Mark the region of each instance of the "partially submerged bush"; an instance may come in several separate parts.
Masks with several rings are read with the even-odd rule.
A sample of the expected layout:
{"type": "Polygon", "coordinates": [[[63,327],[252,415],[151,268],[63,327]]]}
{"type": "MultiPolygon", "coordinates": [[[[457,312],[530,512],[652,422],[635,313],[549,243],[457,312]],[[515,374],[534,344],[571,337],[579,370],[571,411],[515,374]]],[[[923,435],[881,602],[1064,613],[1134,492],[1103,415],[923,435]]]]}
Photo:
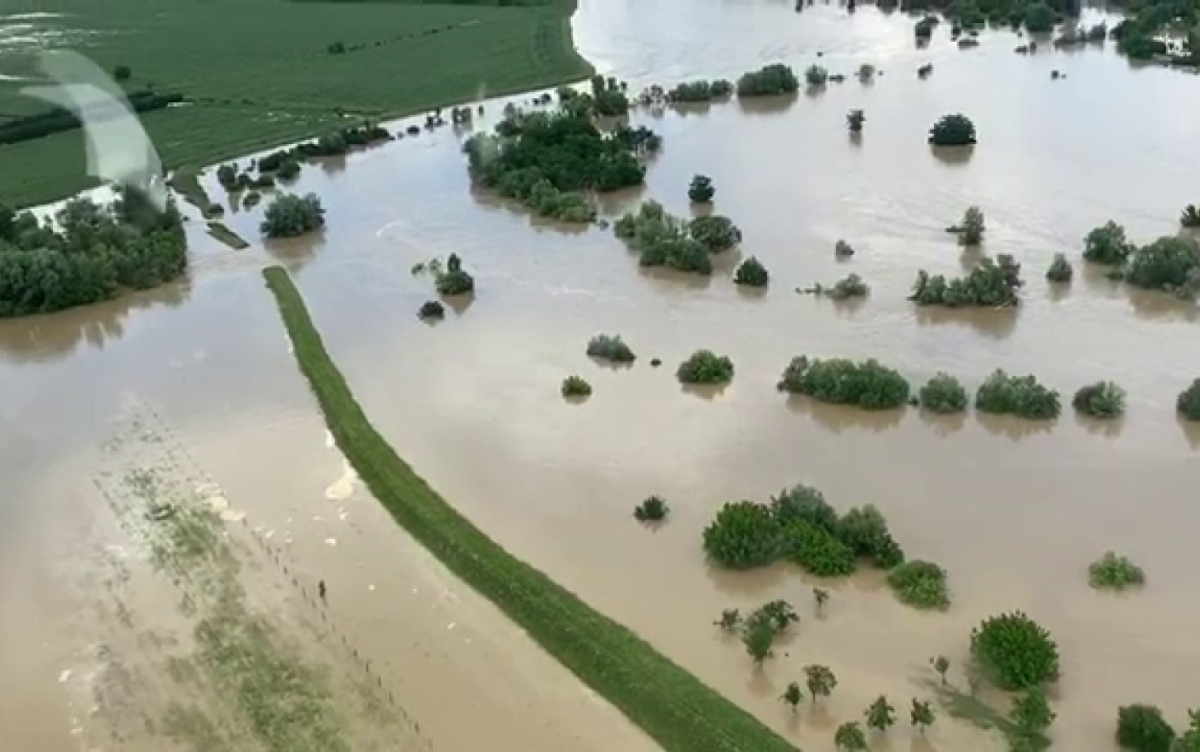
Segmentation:
{"type": "Polygon", "coordinates": [[[1069,283],[1073,277],[1073,267],[1063,253],[1056,253],[1053,258],[1052,262],[1046,273],[1047,280],[1053,283],[1069,283]]]}
{"type": "Polygon", "coordinates": [[[1179,415],[1189,421],[1200,421],[1200,379],[1196,379],[1178,396],[1176,405],[1179,415]]]}
{"type": "Polygon", "coordinates": [[[452,253],[448,258],[444,272],[439,270],[436,276],[435,286],[439,294],[446,296],[454,296],[474,292],[474,284],[473,277],[461,268],[461,260],[457,255],[452,253]]]}
{"type": "Polygon", "coordinates": [[[828,70],[819,65],[813,64],[806,70],[805,75],[806,83],[811,87],[819,87],[825,85],[829,77],[828,70]]]}
{"type": "Polygon", "coordinates": [[[800,355],[791,361],[785,370],[778,385],[779,390],[795,394],[803,394],[821,402],[854,405],[870,410],[890,409],[902,406],[908,402],[910,386],[899,373],[871,359],[860,364],[846,359],[812,360],[800,355]]]}
{"type": "Polygon", "coordinates": [[[722,566],[733,569],[746,569],[764,566],[774,562],[780,554],[780,526],[769,507],[749,501],[741,501],[725,504],[703,532],[703,545],[707,555],[722,566]]]}
{"type": "Polygon", "coordinates": [[[976,408],[982,412],[996,414],[1011,414],[1023,418],[1039,420],[1053,419],[1059,415],[1061,408],[1058,392],[1041,385],[1033,375],[1019,376],[1011,376],[1001,369],[996,369],[977,390],[975,401],[976,408]]]}
{"type": "Polygon", "coordinates": [[[1135,250],[1135,246],[1127,240],[1124,227],[1110,220],[1104,225],[1093,229],[1084,238],[1085,246],[1083,256],[1085,260],[1093,263],[1109,265],[1122,265],[1131,253],[1135,250]]]}
{"type": "Polygon", "coordinates": [[[839,520],[835,529],[836,536],[851,549],[856,557],[867,559],[876,567],[882,569],[890,569],[902,563],[905,558],[904,552],[891,535],[884,515],[874,506],[869,504],[862,507],[852,508],[839,520]]]}
{"type": "Polygon", "coordinates": [[[970,206],[965,212],[959,225],[955,228],[960,244],[966,246],[976,246],[981,244],[986,227],[984,214],[978,206],[970,206]]]}
{"type": "Polygon", "coordinates": [[[848,130],[853,134],[858,134],[862,132],[865,121],[865,115],[863,109],[852,109],[847,114],[846,118],[848,130]]]}
{"type": "Polygon", "coordinates": [[[444,307],[442,303],[434,300],[424,302],[418,312],[418,317],[422,319],[440,319],[444,317],[444,307]]]}
{"type": "Polygon", "coordinates": [[[990,678],[1003,689],[1016,690],[1040,686],[1059,678],[1059,658],[1057,646],[1050,633],[1022,612],[1018,611],[987,618],[971,633],[971,655],[990,678]]]}
{"type": "Polygon", "coordinates": [[[887,581],[899,600],[914,607],[925,609],[945,609],[949,607],[950,601],[946,571],[936,564],[921,560],[911,560],[898,566],[889,573],[887,581]]]}
{"type": "Polygon", "coordinates": [[[703,204],[710,203],[715,195],[715,189],[710,178],[706,176],[697,174],[692,179],[689,185],[688,192],[689,200],[694,203],[698,203],[703,204]]]}
{"type": "Polygon", "coordinates": [[[318,197],[313,192],[302,197],[292,194],[279,195],[266,209],[260,229],[267,237],[276,238],[296,237],[325,226],[324,210],[318,197]]]}
{"type": "Polygon", "coordinates": [[[1020,300],[1018,292],[1023,283],[1020,277],[1020,267],[1010,255],[999,254],[996,261],[986,258],[966,276],[947,280],[944,275],[930,275],[924,270],[920,270],[909,299],[919,305],[926,306],[932,305],[948,307],[1002,307],[1019,305],[1020,300]]]}
{"type": "Polygon", "coordinates": [[[853,256],[855,253],[855,249],[847,242],[842,239],[838,239],[835,244],[835,256],[841,258],[847,258],[853,256]]]}
{"type": "Polygon", "coordinates": [[[1174,729],[1164,718],[1160,709],[1156,706],[1144,704],[1135,704],[1118,708],[1118,714],[1116,738],[1122,749],[1134,752],[1171,752],[1176,736],[1174,729]]]}
{"type": "Polygon", "coordinates": [[[976,143],[976,130],[971,120],[962,114],[948,114],[939,119],[930,130],[929,143],[936,146],[959,146],[972,145],[976,143]]]}
{"type": "Polygon", "coordinates": [[[1125,407],[1125,391],[1118,385],[1110,381],[1102,381],[1080,388],[1076,393],[1072,402],[1074,408],[1079,412],[1094,418],[1105,419],[1115,419],[1123,415],[1125,407]]]}
{"type": "Polygon", "coordinates": [[[795,93],[799,88],[799,82],[791,67],[783,64],[773,64],[762,67],[758,70],[745,73],[737,81],[736,89],[738,97],[768,96],[795,93]]]}
{"type": "Polygon", "coordinates": [[[632,363],[636,358],[635,354],[619,335],[611,335],[601,334],[593,337],[587,345],[586,354],[591,357],[621,363],[632,363]]]}
{"type": "Polygon", "coordinates": [[[933,377],[920,389],[919,398],[921,406],[932,412],[940,414],[950,414],[959,413],[965,410],[969,403],[967,392],[958,380],[952,376],[944,373],[939,373],[933,377]]]}
{"type": "Polygon", "coordinates": [[[769,272],[756,257],[752,256],[743,261],[737,268],[734,275],[734,282],[739,285],[743,285],[751,287],[765,287],[769,282],[769,272]]]}
{"type": "Polygon", "coordinates": [[[592,392],[592,388],[590,384],[580,376],[573,375],[566,378],[562,383],[561,392],[564,397],[584,397],[589,396],[592,392]]]}
{"type": "Polygon", "coordinates": [[[825,577],[845,576],[853,573],[856,568],[856,558],[853,551],[848,546],[826,530],[803,521],[796,521],[783,526],[781,536],[784,555],[813,575],[825,577]]]}
{"type": "Polygon", "coordinates": [[[718,355],[709,350],[703,349],[695,352],[687,359],[681,363],[677,370],[677,379],[684,384],[723,384],[731,381],[734,374],[734,366],[730,358],[718,355]]]}
{"type": "Polygon", "coordinates": [[[708,102],[715,99],[724,99],[732,94],[733,86],[729,81],[722,79],[712,81],[702,80],[680,83],[665,94],[669,101],[679,103],[691,103],[708,102]]]}
{"type": "Polygon", "coordinates": [[[742,234],[740,230],[729,218],[719,215],[707,215],[692,219],[689,225],[689,232],[692,238],[700,243],[708,250],[715,253],[730,249],[742,241],[742,234]]]}
{"type": "Polygon", "coordinates": [[[1126,282],[1137,287],[1166,291],[1184,299],[1193,299],[1200,290],[1200,242],[1185,235],[1161,238],[1134,251],[1128,258],[1124,278],[1126,282]]]}
{"type": "Polygon", "coordinates": [[[715,214],[686,221],[667,214],[660,203],[646,200],[636,213],[627,213],[614,224],[614,233],[640,253],[639,263],[643,266],[666,266],[682,271],[709,274],[713,271],[710,253],[723,251],[741,241],[741,231],[727,218],[715,214]]]}
{"type": "Polygon", "coordinates": [[[1144,571],[1125,556],[1117,555],[1114,551],[1109,551],[1089,565],[1089,582],[1093,588],[1120,591],[1129,588],[1143,585],[1145,581],[1144,571]]]}
{"type": "Polygon", "coordinates": [[[655,495],[651,495],[635,508],[634,515],[637,520],[642,521],[660,521],[665,519],[669,513],[669,506],[664,499],[655,495]]]}
{"type": "Polygon", "coordinates": [[[1186,228],[1196,228],[1200,227],[1200,206],[1193,204],[1188,204],[1182,211],[1180,217],[1180,224],[1186,228]]]}

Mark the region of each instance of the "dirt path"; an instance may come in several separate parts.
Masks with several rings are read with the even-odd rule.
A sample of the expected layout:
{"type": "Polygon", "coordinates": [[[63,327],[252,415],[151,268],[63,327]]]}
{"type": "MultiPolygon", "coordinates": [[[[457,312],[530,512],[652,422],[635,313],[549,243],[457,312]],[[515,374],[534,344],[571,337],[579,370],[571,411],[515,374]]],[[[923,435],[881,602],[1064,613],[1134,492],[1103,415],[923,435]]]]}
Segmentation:
{"type": "Polygon", "coordinates": [[[323,601],[291,573],[285,559],[250,528],[242,511],[233,508],[216,485],[190,467],[184,452],[148,411],[134,409],[119,422],[114,437],[105,445],[106,461],[94,480],[123,538],[121,545],[106,544],[96,557],[103,565],[90,571],[86,589],[93,594],[91,626],[102,638],[90,653],[90,664],[64,677],[77,706],[90,708],[78,731],[87,748],[114,750],[187,750],[195,752],[342,752],[433,749],[415,721],[396,705],[390,689],[331,623],[323,601]]]}

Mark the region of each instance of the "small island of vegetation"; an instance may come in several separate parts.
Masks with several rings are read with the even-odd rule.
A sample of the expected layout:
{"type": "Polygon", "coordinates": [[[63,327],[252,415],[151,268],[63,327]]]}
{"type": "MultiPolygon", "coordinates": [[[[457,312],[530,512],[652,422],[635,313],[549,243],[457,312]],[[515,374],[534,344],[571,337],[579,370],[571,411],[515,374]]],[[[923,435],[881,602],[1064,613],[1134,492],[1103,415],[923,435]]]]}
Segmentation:
{"type": "Polygon", "coordinates": [[[930,562],[913,559],[899,565],[888,574],[887,581],[897,598],[902,602],[920,609],[935,610],[945,610],[951,605],[946,571],[938,565],[930,562]]]}
{"type": "Polygon", "coordinates": [[[882,410],[900,407],[908,403],[910,395],[910,385],[898,372],[872,359],[859,363],[844,358],[834,358],[826,360],[797,356],[786,367],[777,386],[779,390],[794,394],[804,395],[818,401],[832,404],[853,405],[869,410],[882,410]]]}
{"type": "Polygon", "coordinates": [[[975,400],[976,408],[981,412],[995,414],[1008,414],[1032,420],[1048,420],[1056,418],[1060,414],[1061,406],[1058,392],[1050,389],[1039,383],[1034,375],[1012,376],[997,368],[977,390],[975,400]]]}
{"type": "Polygon", "coordinates": [[[1080,388],[1074,396],[1072,402],[1073,407],[1080,413],[1096,419],[1115,419],[1124,415],[1126,394],[1124,389],[1112,381],[1103,381],[1080,388]]]}
{"type": "Polygon", "coordinates": [[[967,146],[976,144],[977,138],[975,126],[969,118],[960,113],[944,115],[932,126],[928,139],[930,144],[936,146],[967,146]]]}
{"type": "Polygon", "coordinates": [[[302,197],[292,194],[285,194],[280,196],[267,206],[260,228],[263,234],[270,238],[288,238],[300,236],[323,227],[325,223],[324,210],[319,197],[312,193],[302,197]]]}
{"type": "Polygon", "coordinates": [[[765,287],[769,284],[770,275],[765,266],[755,256],[749,256],[736,268],[734,276],[734,282],[739,285],[758,288],[765,287]]]}
{"type": "Polygon", "coordinates": [[[111,205],[100,205],[84,197],[69,201],[56,213],[54,222],[41,222],[30,212],[17,213],[0,205],[0,318],[51,312],[110,299],[125,290],[149,289],[180,277],[187,268],[187,251],[181,216],[172,203],[161,213],[141,193],[126,187],[111,205]]]}
{"type": "Polygon", "coordinates": [[[987,618],[972,632],[970,650],[972,656],[987,676],[1001,689],[1016,690],[1038,687],[1059,679],[1059,659],[1058,648],[1050,633],[1024,613],[1017,611],[987,618]]]}
{"type": "Polygon", "coordinates": [[[611,335],[601,334],[593,337],[589,342],[586,349],[586,354],[593,358],[618,363],[632,363],[636,358],[635,354],[619,335],[611,335]]]}
{"type": "Polygon", "coordinates": [[[748,97],[775,96],[786,94],[795,94],[799,89],[799,80],[790,66],[777,63],[764,66],[758,70],[744,73],[738,80],[736,84],[736,92],[738,97],[744,98],[748,97]]]}
{"type": "Polygon", "coordinates": [[[708,215],[686,220],[669,215],[660,203],[650,200],[643,203],[637,212],[624,214],[613,226],[614,234],[640,253],[640,265],[647,267],[664,266],[681,271],[707,275],[712,273],[711,253],[718,253],[733,247],[741,241],[741,230],[728,218],[718,215],[708,215]]]}
{"type": "Polygon", "coordinates": [[[947,280],[944,275],[932,275],[920,269],[909,299],[921,306],[966,307],[1007,307],[1019,305],[1020,300],[1018,292],[1024,283],[1020,276],[1020,265],[1009,254],[999,254],[996,260],[985,258],[966,276],[947,280]]]}
{"type": "Polygon", "coordinates": [[[927,382],[919,391],[920,406],[933,413],[946,415],[960,413],[966,410],[969,400],[966,390],[958,380],[952,376],[944,373],[938,373],[927,382]]]}
{"type": "Polygon", "coordinates": [[[676,374],[679,382],[683,384],[705,385],[726,384],[732,380],[734,373],[734,365],[730,358],[716,354],[710,350],[703,349],[695,352],[679,365],[676,374]]]}
{"type": "Polygon", "coordinates": [[[1098,559],[1088,566],[1089,584],[1094,588],[1100,590],[1122,591],[1134,587],[1139,587],[1145,584],[1145,577],[1143,569],[1124,556],[1119,555],[1112,551],[1108,551],[1098,559]]]}

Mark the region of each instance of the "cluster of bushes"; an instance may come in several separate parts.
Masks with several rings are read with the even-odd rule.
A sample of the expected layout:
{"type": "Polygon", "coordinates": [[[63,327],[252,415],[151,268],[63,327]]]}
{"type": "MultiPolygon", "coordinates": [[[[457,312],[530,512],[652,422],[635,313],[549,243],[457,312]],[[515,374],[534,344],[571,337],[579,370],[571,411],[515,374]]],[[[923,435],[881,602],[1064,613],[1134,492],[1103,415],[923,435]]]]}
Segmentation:
{"type": "Polygon", "coordinates": [[[707,215],[688,220],[679,219],[667,213],[661,204],[652,200],[644,202],[636,213],[627,213],[614,224],[614,233],[639,252],[641,266],[665,266],[682,271],[710,274],[713,268],[710,254],[726,250],[741,242],[741,231],[728,218],[718,215],[707,215]]]}
{"type": "Polygon", "coordinates": [[[732,380],[734,373],[734,365],[730,358],[718,355],[709,350],[703,349],[695,352],[680,364],[676,373],[679,382],[685,384],[725,384],[732,380]]]}
{"type": "Polygon", "coordinates": [[[1001,369],[996,369],[977,390],[975,400],[976,408],[982,412],[994,414],[1010,414],[1018,417],[1037,420],[1046,420],[1056,418],[1061,412],[1059,393],[1039,383],[1033,375],[1011,376],[1001,369]]]}
{"type": "Polygon", "coordinates": [[[734,280],[735,284],[751,287],[764,287],[768,285],[770,276],[765,266],[755,256],[749,256],[735,269],[734,280]]]}
{"type": "Polygon", "coordinates": [[[1059,679],[1059,659],[1058,648],[1050,633],[1021,611],[986,618],[971,634],[970,653],[988,678],[1004,690],[1019,690],[1038,687],[1059,679]]]}
{"type": "Polygon", "coordinates": [[[1111,34],[1118,42],[1118,49],[1129,57],[1137,59],[1148,59],[1158,56],[1169,55],[1173,63],[1196,65],[1200,63],[1200,32],[1195,30],[1200,17],[1200,11],[1190,3],[1177,3],[1170,0],[1150,0],[1131,7],[1132,13],[1114,27],[1111,34]],[[1182,49],[1178,52],[1171,51],[1162,39],[1163,32],[1174,29],[1189,29],[1183,40],[1182,49]]]}
{"type": "Polygon", "coordinates": [[[1188,710],[1189,724],[1183,734],[1179,736],[1158,707],[1146,704],[1133,704],[1118,708],[1116,739],[1122,749],[1132,752],[1197,752],[1200,748],[1200,710],[1188,710]]]}
{"type": "Polygon", "coordinates": [[[910,396],[910,385],[898,372],[872,359],[859,363],[844,358],[834,358],[826,360],[796,356],[786,367],[777,386],[779,390],[794,394],[801,394],[822,402],[834,404],[853,405],[870,410],[892,409],[907,404],[910,396]]]}
{"type": "Polygon", "coordinates": [[[912,606],[923,609],[946,609],[951,605],[946,571],[937,564],[921,560],[908,560],[888,573],[887,583],[900,601],[912,606]]]}
{"type": "Polygon", "coordinates": [[[222,165],[218,170],[217,179],[228,191],[256,187],[260,188],[274,186],[274,179],[291,180],[300,174],[301,160],[344,155],[354,148],[366,146],[393,138],[387,129],[373,122],[365,122],[360,124],[347,126],[291,148],[274,151],[258,159],[256,165],[260,175],[256,180],[247,173],[238,174],[234,165],[222,165]]]}
{"type": "Polygon", "coordinates": [[[1177,411],[1181,417],[1191,421],[1200,421],[1200,379],[1196,379],[1185,389],[1180,394],[1177,399],[1177,411]]]}
{"type": "Polygon", "coordinates": [[[1123,265],[1129,256],[1136,248],[1132,243],[1128,242],[1124,227],[1110,220],[1104,225],[1093,229],[1084,238],[1083,258],[1087,261],[1094,263],[1108,265],[1123,265]]]}
{"type": "Polygon", "coordinates": [[[717,79],[712,81],[702,80],[681,83],[669,90],[666,95],[667,99],[672,102],[683,103],[697,103],[725,99],[732,95],[734,87],[730,81],[723,79],[717,79]]]}
{"type": "Polygon", "coordinates": [[[435,286],[439,294],[446,296],[455,296],[474,292],[474,281],[471,275],[462,269],[460,257],[452,252],[448,258],[444,270],[439,268],[435,272],[435,286]]]}
{"type": "Polygon", "coordinates": [[[556,112],[513,112],[499,123],[494,134],[479,133],[469,138],[464,146],[472,173],[485,185],[503,196],[519,200],[538,215],[571,222],[587,222],[594,218],[595,211],[578,192],[589,190],[606,192],[642,184],[646,170],[639,159],[640,154],[658,149],[661,140],[644,126],[636,129],[623,127],[608,135],[601,134],[588,115],[564,110],[556,112]]]}
{"type": "Polygon", "coordinates": [[[799,81],[791,67],[784,64],[769,64],[756,71],[745,72],[738,80],[736,86],[736,92],[739,97],[771,96],[796,93],[799,89],[799,81]]]}
{"type": "Polygon", "coordinates": [[[86,198],[70,200],[56,214],[56,224],[40,222],[31,212],[17,213],[0,205],[0,317],[11,317],[55,311],[109,299],[124,289],[149,289],[181,276],[187,267],[186,241],[181,217],[172,203],[161,213],[139,192],[126,186],[111,206],[101,206],[86,198]]]}
{"type": "MultiPolygon", "coordinates": [[[[34,114],[0,121],[0,145],[14,144],[80,128],[82,124],[74,113],[68,109],[56,107],[34,114]]],[[[158,93],[147,90],[127,94],[128,105],[138,114],[164,109],[170,105],[185,101],[181,93],[158,93]]]]}
{"type": "Polygon", "coordinates": [[[1073,407],[1079,412],[1090,417],[1101,419],[1115,419],[1124,415],[1126,394],[1123,388],[1111,381],[1102,381],[1080,388],[1075,394],[1072,403],[1073,407]]]}
{"type": "Polygon", "coordinates": [[[944,275],[931,275],[923,269],[919,271],[909,299],[922,306],[969,307],[1001,307],[1018,305],[1020,300],[1018,292],[1023,283],[1020,277],[1020,266],[1009,254],[999,254],[995,260],[986,257],[966,276],[947,280],[944,275]]]}
{"type": "Polygon", "coordinates": [[[1144,571],[1128,558],[1109,551],[1089,565],[1088,573],[1091,586],[1097,589],[1121,591],[1132,587],[1144,585],[1145,581],[1144,571]]]}
{"type": "Polygon", "coordinates": [[[812,574],[827,577],[848,575],[854,572],[860,559],[865,559],[880,569],[891,569],[904,562],[904,552],[891,535],[883,515],[873,506],[852,509],[840,518],[818,490],[801,484],[782,491],[767,504],[745,501],[726,503],[703,533],[703,545],[707,555],[722,566],[734,569],[747,569],[769,565],[781,558],[791,560],[812,574]]]}
{"type": "Polygon", "coordinates": [[[296,237],[323,227],[325,223],[324,212],[320,199],[313,192],[302,197],[292,194],[285,194],[278,197],[266,208],[260,228],[263,234],[271,238],[281,238],[296,237]]]}
{"type": "Polygon", "coordinates": [[[635,518],[640,521],[661,521],[665,519],[669,513],[669,506],[665,500],[660,497],[655,495],[647,498],[639,505],[635,507],[634,514],[635,518]]]}
{"type": "Polygon", "coordinates": [[[952,376],[944,373],[938,373],[927,382],[919,391],[919,402],[922,407],[934,413],[946,415],[959,413],[965,410],[969,402],[967,392],[959,381],[952,376]]]}
{"type": "Polygon", "coordinates": [[[596,115],[604,117],[618,116],[627,114],[629,110],[629,101],[625,92],[627,86],[623,83],[612,77],[607,78],[597,75],[591,78],[592,104],[592,110],[596,115]]]}
{"type": "Polygon", "coordinates": [[[723,611],[721,619],[718,623],[725,631],[731,633],[740,631],[743,645],[756,664],[761,666],[764,660],[772,655],[772,648],[775,640],[787,630],[790,624],[799,622],[799,617],[789,602],[781,600],[776,600],[767,603],[755,610],[743,621],[735,608],[723,611]]]}
{"type": "Polygon", "coordinates": [[[1127,260],[1123,277],[1126,282],[1137,287],[1165,291],[1183,299],[1194,299],[1200,291],[1200,242],[1186,235],[1161,238],[1134,251],[1127,260]]]}
{"type": "Polygon", "coordinates": [[[975,126],[969,118],[960,113],[944,115],[931,128],[928,141],[931,145],[940,146],[960,146],[973,145],[978,141],[975,126]]]}
{"type": "Polygon", "coordinates": [[[635,354],[619,335],[609,335],[601,334],[593,337],[589,342],[586,349],[586,354],[593,358],[620,363],[632,363],[636,358],[635,354]]]}

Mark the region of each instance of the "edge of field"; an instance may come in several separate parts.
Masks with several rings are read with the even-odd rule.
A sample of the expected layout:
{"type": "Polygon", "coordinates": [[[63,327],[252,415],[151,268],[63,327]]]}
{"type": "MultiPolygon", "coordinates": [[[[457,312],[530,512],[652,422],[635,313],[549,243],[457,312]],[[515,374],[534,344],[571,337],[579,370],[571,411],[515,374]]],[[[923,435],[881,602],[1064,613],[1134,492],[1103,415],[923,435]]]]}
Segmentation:
{"type": "Polygon", "coordinates": [[[263,277],[277,304],[295,356],[335,440],[368,488],[395,520],[455,574],[498,607],[556,659],[617,708],[669,752],[778,752],[797,750],[792,744],[651,646],[627,628],[601,614],[539,570],[510,554],[446,502],[401,458],[371,424],[327,350],[291,277],[281,266],[265,268],[263,277]]]}

